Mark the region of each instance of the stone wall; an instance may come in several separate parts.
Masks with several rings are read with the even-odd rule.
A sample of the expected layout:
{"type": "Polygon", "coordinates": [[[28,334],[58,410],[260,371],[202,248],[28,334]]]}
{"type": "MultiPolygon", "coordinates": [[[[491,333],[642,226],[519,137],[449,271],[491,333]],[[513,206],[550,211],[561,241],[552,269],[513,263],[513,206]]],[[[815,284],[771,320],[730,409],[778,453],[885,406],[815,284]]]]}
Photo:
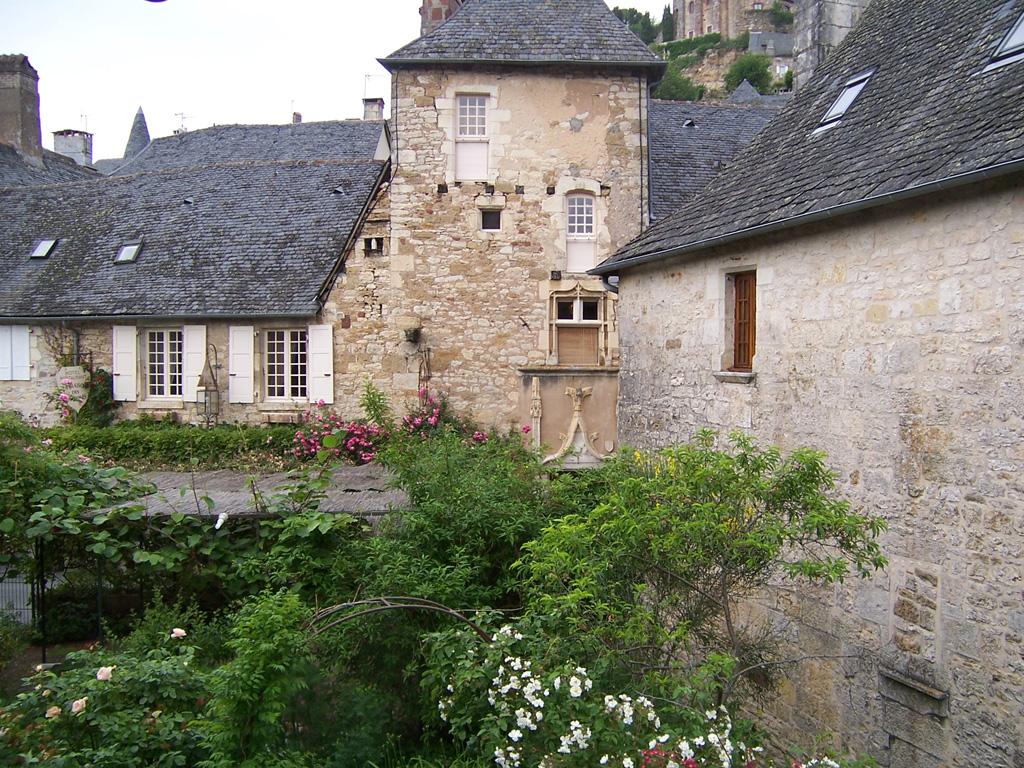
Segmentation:
{"type": "Polygon", "coordinates": [[[833,49],[839,45],[856,24],[870,0],[799,0],[796,16],[794,52],[795,56],[795,81],[797,87],[803,85],[833,49]]]}
{"type": "Polygon", "coordinates": [[[800,586],[780,586],[752,608],[782,626],[791,656],[822,656],[792,669],[779,699],[761,714],[764,722],[792,743],[826,731],[843,734],[842,746],[873,755],[883,765],[1022,766],[1024,759],[1024,422],[1024,190],[1017,179],[975,187],[717,250],[706,257],[628,272],[622,279],[620,299],[622,366],[619,417],[622,442],[652,447],[687,440],[698,427],[745,430],[786,450],[806,445],[825,450],[854,509],[883,516],[890,524],[882,544],[891,564],[885,573],[816,593],[800,586]],[[757,269],[757,351],[753,384],[718,381],[726,336],[726,274],[757,269]]]}

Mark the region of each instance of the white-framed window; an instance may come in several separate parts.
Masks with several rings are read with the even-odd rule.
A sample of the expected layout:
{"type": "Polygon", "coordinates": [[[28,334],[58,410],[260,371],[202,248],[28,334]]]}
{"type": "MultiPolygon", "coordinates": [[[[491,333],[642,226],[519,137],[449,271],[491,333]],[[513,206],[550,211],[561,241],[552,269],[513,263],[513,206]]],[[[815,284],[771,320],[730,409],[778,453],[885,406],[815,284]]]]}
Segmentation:
{"type": "Polygon", "coordinates": [[[0,381],[27,381],[31,379],[30,352],[30,330],[28,326],[22,326],[0,325],[0,381]]]}
{"type": "Polygon", "coordinates": [[[593,194],[574,192],[566,196],[566,237],[567,271],[571,273],[584,273],[596,266],[596,201],[593,194]]]}
{"type": "Polygon", "coordinates": [[[1017,57],[1024,54],[1024,14],[1022,14],[1014,25],[1000,43],[993,57],[993,62],[1003,62],[1011,58],[1017,57]]]}
{"type": "Polygon", "coordinates": [[[183,370],[184,356],[183,331],[179,329],[152,329],[145,332],[145,366],[147,398],[181,398],[183,394],[183,370]]]}
{"type": "Polygon", "coordinates": [[[265,396],[267,400],[282,399],[304,399],[308,397],[308,329],[275,329],[266,331],[264,355],[265,365],[265,396]]]}
{"type": "Polygon", "coordinates": [[[554,362],[560,365],[599,365],[607,356],[607,296],[601,291],[587,291],[578,286],[573,292],[552,294],[551,300],[550,347],[554,362]]]}
{"type": "Polygon", "coordinates": [[[488,96],[477,94],[461,94],[456,97],[456,143],[455,176],[458,181],[485,181],[489,178],[488,96]]]}
{"type": "Polygon", "coordinates": [[[840,94],[823,117],[816,131],[820,131],[830,127],[842,119],[871,79],[873,72],[869,71],[853,77],[846,81],[840,94]]]}

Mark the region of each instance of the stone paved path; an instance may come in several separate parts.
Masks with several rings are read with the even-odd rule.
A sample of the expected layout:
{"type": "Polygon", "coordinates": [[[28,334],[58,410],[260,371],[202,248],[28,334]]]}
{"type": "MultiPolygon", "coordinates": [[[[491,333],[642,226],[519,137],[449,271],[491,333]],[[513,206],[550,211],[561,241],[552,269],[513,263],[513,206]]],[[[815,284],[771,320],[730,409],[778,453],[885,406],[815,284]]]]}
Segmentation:
{"type": "MultiPolygon", "coordinates": [[[[178,511],[189,514],[218,515],[223,512],[233,515],[250,515],[255,513],[253,483],[260,494],[268,498],[277,487],[287,482],[287,474],[281,473],[254,476],[228,470],[205,472],[159,472],[143,473],[143,477],[158,487],[156,493],[131,503],[145,505],[147,515],[163,515],[178,511]],[[208,496],[214,503],[212,513],[201,499],[208,496]]],[[[377,518],[394,508],[402,508],[408,501],[403,492],[389,487],[389,479],[382,467],[370,464],[362,467],[340,466],[332,471],[332,483],[320,508],[326,512],[351,514],[373,519],[377,518]]]]}

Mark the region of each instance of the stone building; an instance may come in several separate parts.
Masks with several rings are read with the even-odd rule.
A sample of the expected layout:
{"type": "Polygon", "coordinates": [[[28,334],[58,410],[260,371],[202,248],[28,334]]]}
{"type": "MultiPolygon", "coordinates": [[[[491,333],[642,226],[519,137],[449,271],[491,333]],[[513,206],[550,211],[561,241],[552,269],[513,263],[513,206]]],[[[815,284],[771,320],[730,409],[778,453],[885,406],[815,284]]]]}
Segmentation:
{"type": "Polygon", "coordinates": [[[685,441],[698,429],[743,430],[785,450],[807,445],[827,451],[842,494],[856,510],[882,516],[890,526],[881,543],[891,565],[868,581],[850,580],[828,591],[781,583],[747,607],[751,617],[777,623],[789,648],[812,660],[788,669],[782,695],[760,715],[764,724],[790,743],[810,733],[842,734],[841,747],[873,756],[883,766],[1019,766],[1024,764],[1024,425],[1024,126],[1024,0],[995,3],[984,0],[874,0],[857,27],[763,132],[687,207],[657,223],[593,273],[618,278],[622,367],[619,415],[622,441],[650,447],[685,441]]]}
{"type": "Polygon", "coordinates": [[[855,26],[871,0],[801,0],[798,4],[795,22],[794,63],[795,77],[797,88],[805,84],[817,68],[855,26]]]}
{"type": "MultiPolygon", "coordinates": [[[[676,22],[676,38],[683,39],[717,33],[728,39],[735,38],[746,32],[764,32],[775,31],[769,15],[773,0],[674,0],[673,9],[676,22]]],[[[791,0],[785,0],[784,5],[787,10],[792,10],[796,4],[791,0]]]]}

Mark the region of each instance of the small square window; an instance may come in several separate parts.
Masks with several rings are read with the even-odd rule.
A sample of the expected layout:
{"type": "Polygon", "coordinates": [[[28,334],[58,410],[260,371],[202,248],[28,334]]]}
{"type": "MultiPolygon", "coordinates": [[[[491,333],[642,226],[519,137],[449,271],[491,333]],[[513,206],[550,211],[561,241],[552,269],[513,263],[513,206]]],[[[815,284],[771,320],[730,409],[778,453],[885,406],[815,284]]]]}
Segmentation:
{"type": "Polygon", "coordinates": [[[380,237],[374,237],[370,238],[364,238],[364,251],[366,255],[373,256],[379,256],[383,254],[384,246],[384,238],[380,237]]]}
{"type": "Polygon", "coordinates": [[[993,61],[999,61],[1024,53],[1024,14],[1022,14],[1015,24],[1001,42],[993,57],[993,61]]]}
{"type": "Polygon", "coordinates": [[[122,245],[114,259],[115,263],[131,263],[136,261],[142,246],[141,240],[140,242],[128,243],[122,245]]]}
{"type": "Polygon", "coordinates": [[[501,231],[501,210],[483,210],[481,213],[481,229],[484,231],[501,231]]]}
{"type": "Polygon", "coordinates": [[[560,300],[557,301],[557,320],[564,321],[571,321],[575,319],[575,314],[574,310],[575,306],[575,300],[571,299],[560,300]]]}
{"type": "Polygon", "coordinates": [[[584,299],[582,302],[582,321],[595,321],[599,320],[599,301],[596,299],[584,299]]]}
{"type": "Polygon", "coordinates": [[[57,239],[40,240],[30,255],[30,259],[45,259],[51,254],[58,241],[57,239]]]}

